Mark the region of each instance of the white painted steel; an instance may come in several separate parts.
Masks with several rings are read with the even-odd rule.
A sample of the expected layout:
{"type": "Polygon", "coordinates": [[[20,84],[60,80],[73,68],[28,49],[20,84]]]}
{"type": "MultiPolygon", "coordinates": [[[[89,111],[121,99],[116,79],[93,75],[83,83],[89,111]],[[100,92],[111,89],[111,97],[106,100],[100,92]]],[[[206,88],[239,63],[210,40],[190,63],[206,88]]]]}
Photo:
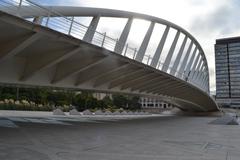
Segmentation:
{"type": "Polygon", "coordinates": [[[177,44],[180,33],[180,31],[177,31],[177,32],[171,46],[166,58],[162,69],[163,71],[167,72],[167,71],[169,68],[170,63],[175,49],[177,44]]]}
{"type": "Polygon", "coordinates": [[[192,40],[185,55],[184,54],[184,58],[182,62],[181,63],[179,71],[178,76],[185,79],[187,77],[184,77],[184,72],[187,65],[187,61],[191,52],[192,46],[193,46],[193,42],[192,40]]]}
{"type": "MultiPolygon", "coordinates": [[[[196,87],[205,91],[209,92],[209,73],[206,59],[203,51],[200,45],[192,35],[182,28],[170,22],[159,18],[141,14],[130,12],[106,9],[75,7],[49,6],[41,6],[27,0],[23,0],[19,3],[14,0],[0,0],[0,10],[28,20],[42,26],[50,28],[92,44],[123,55],[131,59],[134,59],[145,64],[157,69],[162,69],[162,71],[166,72],[170,71],[170,74],[181,80],[193,82],[196,87]],[[107,33],[101,33],[96,30],[101,17],[113,17],[128,18],[128,20],[119,39],[115,39],[107,36],[107,33]],[[151,23],[139,48],[131,47],[131,44],[126,43],[130,32],[132,23],[135,18],[138,18],[150,21],[151,23]],[[153,57],[152,57],[146,53],[147,48],[153,32],[154,26],[157,23],[167,26],[166,27],[163,34],[153,57]],[[175,29],[177,32],[168,52],[164,64],[161,60],[161,54],[170,29],[175,29]],[[84,16],[93,17],[89,27],[81,24],[73,19],[77,16],[84,16]],[[185,35],[180,47],[180,49],[173,63],[173,67],[169,67],[177,44],[178,44],[180,34],[185,35]],[[190,43],[185,54],[183,53],[188,39],[190,43]],[[191,57],[189,57],[193,46],[196,46],[191,57]],[[193,63],[193,60],[197,51],[198,51],[197,57],[193,63]],[[201,57],[199,61],[197,59],[201,57]]],[[[79,52],[83,48],[75,48],[64,50],[65,54],[59,55],[52,54],[44,57],[45,61],[32,61],[30,57],[26,61],[26,65],[20,79],[22,81],[27,81],[36,74],[47,68],[57,65],[59,67],[59,63],[68,59],[72,56],[79,52]]],[[[91,64],[87,65],[86,70],[81,68],[69,71],[66,70],[66,74],[53,78],[52,84],[57,84],[65,79],[76,75],[78,80],[74,83],[77,86],[82,83],[81,73],[98,66],[102,67],[102,60],[105,64],[104,56],[91,64]]],[[[4,60],[4,56],[15,56],[23,50],[39,39],[39,37],[33,34],[26,39],[19,45],[11,51],[1,55],[0,60],[4,60]]],[[[131,73],[135,73],[136,81],[143,79],[136,76],[145,76],[140,71],[136,73],[136,69],[131,73]]],[[[119,79],[119,83],[124,84],[127,79],[119,79]]],[[[112,86],[117,86],[119,85],[116,81],[112,86]]],[[[155,92],[160,91],[157,88],[155,92]]],[[[112,60],[111,56],[108,60],[112,60]]],[[[122,66],[120,63],[118,67],[122,66]]],[[[112,70],[118,70],[117,68],[112,70]]]]}
{"type": "Polygon", "coordinates": [[[147,48],[152,34],[155,24],[155,22],[151,22],[151,23],[145,36],[143,42],[142,42],[138,52],[135,59],[140,62],[142,62],[143,59],[147,48]]]}
{"type": "MultiPolygon", "coordinates": [[[[91,43],[93,38],[96,31],[96,29],[98,25],[100,18],[100,16],[96,16],[95,18],[94,16],[90,24],[90,25],[87,30],[83,38],[84,41],[91,43]]],[[[72,21],[71,24],[70,28],[73,28],[71,27],[72,25],[72,21]]]]}
{"type": "Polygon", "coordinates": [[[119,39],[116,44],[114,51],[117,53],[121,54],[123,50],[127,40],[131,27],[133,20],[133,18],[129,18],[123,30],[119,39]]]}
{"type": "Polygon", "coordinates": [[[176,75],[177,71],[177,69],[179,66],[180,61],[183,53],[184,49],[185,48],[188,37],[186,35],[181,45],[180,49],[174,62],[174,64],[171,70],[170,74],[172,75],[176,75]]]}
{"type": "Polygon", "coordinates": [[[193,61],[197,51],[197,47],[195,47],[195,48],[188,63],[184,74],[186,76],[184,77],[189,77],[190,73],[191,66],[193,65],[193,61]]]}
{"type": "Polygon", "coordinates": [[[161,39],[156,50],[151,63],[150,65],[155,68],[156,68],[158,62],[160,58],[160,56],[162,52],[164,45],[166,41],[167,37],[170,27],[168,26],[166,26],[165,30],[161,39]]]}
{"type": "MultiPolygon", "coordinates": [[[[59,26],[60,23],[69,23],[70,27],[65,25],[61,25],[61,30],[67,28],[67,32],[70,33],[72,29],[73,19],[67,17],[81,16],[98,17],[100,16],[103,17],[115,17],[128,18],[129,20],[119,40],[113,39],[110,37],[106,36],[106,34],[97,32],[94,28],[91,29],[86,26],[82,25],[77,22],[74,22],[75,26],[77,23],[81,29],[77,33],[80,38],[83,37],[89,41],[89,39],[83,36],[93,38],[93,44],[112,50],[114,50],[118,53],[122,53],[124,48],[130,55],[126,54],[127,57],[135,57],[139,49],[131,48],[128,44],[126,47],[126,40],[128,36],[129,31],[131,27],[131,20],[134,18],[138,18],[148,20],[154,23],[159,23],[167,26],[167,27],[175,29],[186,35],[197,47],[202,55],[203,59],[206,63],[206,68],[209,73],[206,59],[203,51],[200,45],[197,41],[192,35],[182,28],[168,21],[155,17],[137,13],[116,10],[95,8],[80,7],[46,6],[43,7],[27,0],[23,0],[20,4],[16,1],[12,0],[2,0],[1,4],[1,10],[7,11],[9,13],[17,15],[23,17],[47,17],[44,25],[48,26],[54,24],[59,26]],[[61,20],[56,21],[51,17],[61,17],[61,20]],[[85,34],[86,30],[90,32],[91,35],[85,34]],[[92,32],[96,32],[95,33],[94,37],[92,37],[92,32]]],[[[165,70],[169,66],[162,64],[159,58],[161,54],[163,46],[166,40],[160,43],[156,53],[152,59],[151,64],[154,68],[159,67],[165,70]]],[[[147,39],[151,37],[148,32],[145,43],[142,44],[142,51],[140,51],[141,55],[147,46],[149,41],[147,39]]],[[[183,74],[184,69],[180,68],[180,71],[178,71],[177,75],[181,75],[180,78],[185,79],[187,78],[183,74]]],[[[174,67],[169,68],[172,75],[176,75],[172,72],[177,72],[176,67],[178,62],[176,62],[174,67]]]]}
{"type": "Polygon", "coordinates": [[[197,52],[197,57],[196,57],[192,66],[188,80],[191,81],[192,81],[195,69],[196,69],[198,63],[200,58],[200,54],[198,53],[197,52]]]}

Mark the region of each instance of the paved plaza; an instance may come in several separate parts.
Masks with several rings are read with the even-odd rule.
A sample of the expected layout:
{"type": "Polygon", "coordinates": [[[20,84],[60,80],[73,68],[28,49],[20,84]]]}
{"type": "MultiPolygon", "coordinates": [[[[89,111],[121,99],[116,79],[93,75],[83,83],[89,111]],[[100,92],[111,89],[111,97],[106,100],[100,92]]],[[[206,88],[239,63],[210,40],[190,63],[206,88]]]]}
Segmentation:
{"type": "Polygon", "coordinates": [[[212,125],[208,123],[218,117],[171,116],[161,115],[152,115],[132,116],[128,115],[120,116],[54,116],[50,113],[40,112],[22,112],[0,111],[0,159],[3,160],[94,160],[240,160],[240,126],[236,125],[212,125]]]}

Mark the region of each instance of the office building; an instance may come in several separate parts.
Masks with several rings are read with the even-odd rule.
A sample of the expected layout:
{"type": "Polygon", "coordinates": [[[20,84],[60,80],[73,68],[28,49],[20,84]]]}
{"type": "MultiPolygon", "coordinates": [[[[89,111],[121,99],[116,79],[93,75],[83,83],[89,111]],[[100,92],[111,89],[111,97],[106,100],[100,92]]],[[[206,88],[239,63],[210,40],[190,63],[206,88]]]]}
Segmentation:
{"type": "Polygon", "coordinates": [[[219,104],[224,107],[240,108],[240,37],[234,37],[233,38],[229,38],[219,39],[216,40],[215,49],[216,75],[216,99],[219,104]]]}

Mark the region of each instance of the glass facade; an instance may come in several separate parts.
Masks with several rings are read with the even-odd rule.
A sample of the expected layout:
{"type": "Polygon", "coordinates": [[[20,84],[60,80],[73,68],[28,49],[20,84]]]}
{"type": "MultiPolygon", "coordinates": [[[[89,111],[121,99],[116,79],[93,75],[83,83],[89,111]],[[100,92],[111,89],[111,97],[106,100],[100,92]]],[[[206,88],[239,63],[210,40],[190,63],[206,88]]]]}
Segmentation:
{"type": "Polygon", "coordinates": [[[219,104],[223,106],[236,107],[240,107],[240,37],[236,37],[232,38],[220,39],[216,40],[215,49],[216,74],[216,99],[219,104]]]}

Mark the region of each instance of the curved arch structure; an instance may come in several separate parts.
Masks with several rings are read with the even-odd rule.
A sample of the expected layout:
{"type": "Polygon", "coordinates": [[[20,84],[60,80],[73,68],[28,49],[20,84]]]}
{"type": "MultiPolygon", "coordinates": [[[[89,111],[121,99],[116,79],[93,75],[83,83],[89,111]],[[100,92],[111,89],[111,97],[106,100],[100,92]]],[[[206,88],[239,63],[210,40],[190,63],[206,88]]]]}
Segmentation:
{"type": "Polygon", "coordinates": [[[6,75],[0,78],[0,82],[4,84],[32,85],[94,90],[110,92],[118,92],[129,93],[161,98],[172,103],[185,110],[202,111],[210,111],[217,110],[217,106],[215,102],[209,95],[209,71],[207,61],[203,50],[197,40],[188,32],[179,26],[168,21],[152,16],[137,13],[107,9],[75,7],[55,6],[41,6],[26,0],[21,0],[17,2],[14,0],[0,0],[0,7],[1,13],[0,18],[1,36],[0,40],[7,45],[0,46],[0,75],[6,75]],[[119,38],[115,39],[107,36],[106,33],[101,33],[96,30],[101,17],[127,18],[127,22],[119,38]],[[135,18],[147,20],[151,23],[139,48],[133,48],[127,42],[132,23],[135,18]],[[165,28],[154,55],[147,55],[146,51],[154,29],[155,24],[163,24],[165,28]],[[168,51],[165,60],[162,62],[160,57],[170,30],[175,29],[176,33],[168,51]],[[87,17],[93,17],[89,26],[85,26],[73,19],[80,16],[87,17]],[[179,49],[173,61],[174,54],[178,45],[179,49]],[[184,38],[181,42],[179,39],[181,34],[184,38]]]}

